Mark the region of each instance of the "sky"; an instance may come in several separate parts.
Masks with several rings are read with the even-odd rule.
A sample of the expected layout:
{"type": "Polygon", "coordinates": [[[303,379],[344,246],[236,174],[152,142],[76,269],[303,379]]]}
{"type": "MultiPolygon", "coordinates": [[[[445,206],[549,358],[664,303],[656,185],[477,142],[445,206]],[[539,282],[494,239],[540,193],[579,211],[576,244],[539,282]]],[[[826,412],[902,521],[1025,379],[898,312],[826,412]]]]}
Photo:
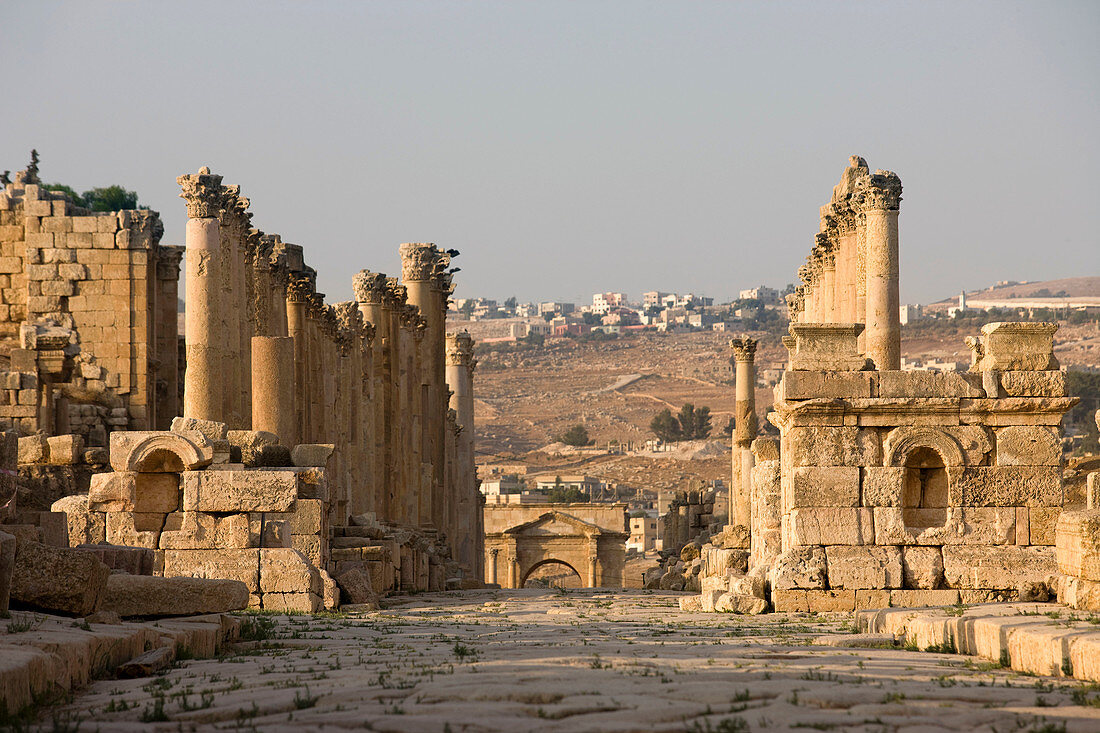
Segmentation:
{"type": "Polygon", "coordinates": [[[460,251],[457,296],[589,302],[594,292],[689,291],[728,301],[744,288],[793,282],[819,228],[819,212],[853,153],[900,175],[904,188],[900,220],[902,302],[927,302],[1003,280],[1038,280],[1100,273],[1100,2],[186,2],[0,0],[0,169],[21,169],[37,147],[42,179],[83,189],[120,183],[163,216],[166,244],[183,244],[186,213],[175,178],[206,165],[251,198],[254,226],[302,246],[331,302],[351,298],[351,274],[363,268],[399,275],[398,244],[423,240],[460,251]]]}

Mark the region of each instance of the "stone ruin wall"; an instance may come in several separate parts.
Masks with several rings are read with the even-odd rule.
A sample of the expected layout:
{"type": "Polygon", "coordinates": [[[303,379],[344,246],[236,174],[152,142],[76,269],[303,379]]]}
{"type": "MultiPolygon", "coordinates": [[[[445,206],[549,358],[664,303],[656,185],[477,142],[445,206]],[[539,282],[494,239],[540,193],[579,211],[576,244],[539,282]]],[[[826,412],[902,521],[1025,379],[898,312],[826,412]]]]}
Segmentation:
{"type": "MultiPolygon", "coordinates": [[[[1076,485],[1064,482],[1060,422],[1076,400],[1067,396],[1065,377],[1052,353],[1056,324],[1002,323],[985,325],[980,335],[966,340],[975,357],[969,373],[901,372],[898,282],[898,220],[901,180],[888,170],[871,173],[863,159],[854,156],[822,212],[821,227],[795,293],[787,298],[792,324],[784,342],[791,354],[769,418],[780,429],[781,439],[757,438],[753,397],[755,339],[733,338],[738,390],[730,517],[749,534],[749,572],[743,575],[712,559],[704,564],[719,569],[701,579],[703,609],[729,610],[738,606],[760,609],[749,597],[768,598],[777,611],[817,611],[1041,599],[1054,595],[1076,607],[1100,607],[1100,542],[1095,515],[1076,485]]],[[[733,552],[738,544],[721,537],[701,549],[703,557],[733,552]]]]}
{"type": "MultiPolygon", "coordinates": [[[[83,547],[119,569],[158,574],[237,579],[248,585],[252,607],[312,611],[346,601],[392,591],[438,590],[479,581],[482,571],[481,503],[473,461],[472,341],[467,334],[445,334],[444,315],[451,288],[450,253],[429,244],[402,245],[403,281],[365,270],[354,277],[355,300],[331,306],[315,288],[315,271],[304,263],[302,248],[251,227],[247,198],[206,170],[179,179],[187,205],[187,371],[173,385],[163,384],[155,411],[128,408],[126,425],[116,421],[86,432],[89,450],[82,434],[45,437],[66,426],[61,419],[12,424],[38,434],[19,440],[20,473],[43,472],[68,496],[53,503],[53,512],[12,509],[0,522],[28,539],[83,547]],[[184,401],[173,399],[182,380],[184,401]]],[[[119,307],[115,301],[90,301],[92,289],[144,294],[166,326],[90,331],[98,339],[132,341],[146,339],[176,357],[176,285],[182,248],[159,247],[160,223],[152,212],[121,212],[107,216],[69,216],[49,229],[108,228],[107,221],[129,221],[130,229],[112,233],[115,242],[138,243],[146,258],[165,250],[174,268],[154,272],[171,284],[149,285],[149,268],[82,270],[88,280],[70,283],[70,296],[50,296],[51,317],[35,324],[39,385],[44,362],[58,374],[57,363],[101,365],[82,329],[96,329],[83,311],[119,307]],[[145,239],[129,236],[138,220],[145,239]]],[[[31,256],[84,265],[82,232],[50,232],[52,249],[23,247],[31,256]]],[[[50,211],[82,214],[65,201],[50,200],[50,211]]],[[[49,403],[50,391],[40,388],[34,398],[38,406],[49,403]]],[[[114,397],[112,371],[101,380],[107,394],[114,397]]],[[[37,186],[26,184],[20,201],[37,195],[37,186]]],[[[8,330],[28,339],[27,323],[8,330]]],[[[38,417],[60,414],[39,408],[38,417]]]]}
{"type": "Polygon", "coordinates": [[[6,371],[0,372],[0,428],[21,433],[79,434],[89,446],[105,447],[110,430],[166,428],[178,411],[177,302],[178,274],[182,248],[159,244],[163,229],[156,211],[92,212],[73,205],[64,194],[43,189],[34,177],[22,172],[0,192],[0,343],[7,356],[6,371]]]}

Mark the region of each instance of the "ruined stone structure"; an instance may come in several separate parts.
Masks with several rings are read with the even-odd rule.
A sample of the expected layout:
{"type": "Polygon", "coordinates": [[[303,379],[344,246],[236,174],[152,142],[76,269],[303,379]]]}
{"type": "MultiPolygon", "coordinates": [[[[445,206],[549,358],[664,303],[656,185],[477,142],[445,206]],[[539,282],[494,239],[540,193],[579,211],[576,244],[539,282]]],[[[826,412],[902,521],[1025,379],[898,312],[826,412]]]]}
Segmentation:
{"type": "Polygon", "coordinates": [[[23,433],[80,434],[90,446],[106,446],[109,431],[123,429],[166,429],[178,412],[177,289],[182,248],[159,244],[164,229],[156,212],[143,210],[102,213],[75,207],[65,195],[41,188],[35,174],[22,171],[0,193],[0,336],[10,356],[6,371],[0,373],[5,388],[0,393],[0,428],[23,433]]]}
{"type": "Polygon", "coordinates": [[[1054,323],[993,323],[967,342],[975,357],[969,373],[900,371],[900,326],[898,320],[898,221],[901,180],[888,170],[871,173],[863,159],[854,156],[825,208],[811,255],[799,273],[803,284],[787,299],[790,310],[789,360],[769,418],[780,430],[780,440],[756,439],[745,409],[753,343],[735,338],[738,403],[730,522],[750,528],[750,575],[766,582],[750,583],[733,575],[701,584],[712,593],[769,592],[775,610],[843,610],[1047,598],[1057,571],[1055,560],[1056,528],[1065,536],[1060,565],[1067,589],[1088,588],[1090,547],[1087,512],[1058,519],[1066,505],[1059,422],[1076,400],[1066,396],[1065,376],[1053,355],[1054,323]]]}
{"type": "Polygon", "coordinates": [[[452,287],[451,256],[432,244],[402,244],[403,282],[365,270],[354,277],[355,300],[330,306],[315,288],[315,271],[304,263],[303,249],[252,227],[248,199],[206,169],[178,178],[188,213],[185,248],[161,248],[159,220],[151,211],[84,216],[63,199],[50,199],[23,175],[6,188],[2,240],[33,231],[33,240],[19,248],[32,263],[11,262],[26,273],[3,275],[4,283],[26,289],[18,332],[22,347],[11,352],[16,377],[32,393],[11,401],[13,428],[44,433],[20,441],[20,470],[44,464],[80,466],[81,483],[49,511],[32,516],[36,539],[61,534],[59,544],[107,544],[149,553],[143,573],[241,580],[248,588],[252,607],[311,611],[345,601],[395,590],[434,590],[480,583],[482,564],[481,502],[473,461],[473,344],[468,334],[446,335],[444,317],[452,287]],[[185,253],[187,274],[186,355],[182,405],[178,395],[176,313],[178,263],[185,253]],[[96,400],[95,421],[72,435],[45,438],[68,424],[62,417],[84,415],[85,399],[96,400]],[[102,320],[116,308],[124,321],[102,320]],[[156,257],[168,264],[149,270],[156,257]]]}
{"type": "Polygon", "coordinates": [[[485,506],[485,581],[507,588],[522,588],[534,572],[548,564],[562,565],[576,573],[583,587],[622,588],[625,559],[625,541],[629,537],[625,504],[525,504],[485,506]]]}

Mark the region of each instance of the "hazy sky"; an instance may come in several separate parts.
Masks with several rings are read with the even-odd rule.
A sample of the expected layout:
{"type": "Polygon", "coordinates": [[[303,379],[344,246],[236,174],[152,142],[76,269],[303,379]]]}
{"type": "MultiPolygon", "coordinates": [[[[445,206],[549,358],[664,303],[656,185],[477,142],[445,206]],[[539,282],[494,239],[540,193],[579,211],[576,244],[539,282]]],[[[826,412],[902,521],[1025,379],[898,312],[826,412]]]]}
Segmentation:
{"type": "Polygon", "coordinates": [[[185,212],[174,177],[206,164],[252,199],[253,225],[302,245],[331,301],[350,298],[350,275],[360,268],[399,273],[398,243],[428,240],[461,251],[458,296],[589,301],[595,291],[689,290],[727,300],[743,287],[791,283],[818,230],[818,214],[852,153],[899,174],[905,186],[901,217],[902,302],[923,302],[1002,279],[1042,279],[1100,273],[1100,2],[977,3],[403,2],[72,2],[0,0],[0,169],[24,167],[31,146],[40,150],[43,180],[65,182],[79,190],[118,182],[163,216],[166,243],[183,244],[185,212]]]}

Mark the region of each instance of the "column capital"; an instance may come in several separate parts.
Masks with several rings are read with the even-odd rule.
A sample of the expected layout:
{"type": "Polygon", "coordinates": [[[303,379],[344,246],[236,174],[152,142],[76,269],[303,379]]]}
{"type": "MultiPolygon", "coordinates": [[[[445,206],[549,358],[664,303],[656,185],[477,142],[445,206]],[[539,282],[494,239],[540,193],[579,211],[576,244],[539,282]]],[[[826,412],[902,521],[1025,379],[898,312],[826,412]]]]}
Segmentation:
{"type": "Polygon", "coordinates": [[[382,303],[385,296],[387,278],[385,274],[364,269],[355,274],[352,279],[352,288],[356,301],[360,304],[367,304],[378,305],[382,303]]]}
{"type": "Polygon", "coordinates": [[[222,225],[239,230],[242,235],[247,234],[251,228],[252,213],[248,211],[250,200],[240,194],[240,185],[227,185],[222,187],[222,205],[219,217],[222,225]]]}
{"type": "Polygon", "coordinates": [[[436,270],[439,252],[435,245],[430,243],[405,243],[400,245],[399,250],[402,262],[402,281],[407,282],[427,282],[432,280],[436,270]]]}
{"type": "Polygon", "coordinates": [[[801,288],[797,288],[795,293],[786,294],[785,299],[788,310],[788,317],[789,321],[793,322],[797,320],[798,316],[803,310],[803,300],[804,296],[801,288]]]}
{"type": "Polygon", "coordinates": [[[399,283],[398,278],[386,278],[386,288],[383,298],[383,306],[391,308],[395,310],[400,310],[404,308],[407,302],[407,290],[405,286],[399,283]]]}
{"type": "Polygon", "coordinates": [[[158,248],[156,256],[156,267],[157,279],[162,280],[171,280],[176,281],[179,277],[181,260],[184,254],[185,248],[180,246],[169,246],[165,245],[158,248]]]}
{"type": "Polygon", "coordinates": [[[737,337],[730,339],[729,344],[734,353],[735,360],[741,362],[753,362],[758,344],[758,340],[750,337],[746,334],[742,334],[737,337]]]}
{"type": "Polygon", "coordinates": [[[900,206],[902,187],[900,179],[894,172],[877,169],[875,173],[858,179],[853,196],[853,201],[862,212],[878,210],[898,210],[900,206]]]}
{"type": "Polygon", "coordinates": [[[446,335],[446,364],[452,366],[464,366],[472,371],[476,367],[477,361],[474,357],[473,340],[467,331],[446,335]]]}
{"type": "Polygon", "coordinates": [[[290,302],[304,304],[309,304],[312,298],[314,288],[312,282],[306,277],[299,274],[290,274],[287,286],[287,298],[290,302]]]}
{"type": "Polygon", "coordinates": [[[223,199],[222,176],[210,173],[209,167],[202,167],[197,174],[187,174],[177,177],[177,183],[183,188],[179,196],[185,200],[189,218],[218,218],[223,199]]]}

